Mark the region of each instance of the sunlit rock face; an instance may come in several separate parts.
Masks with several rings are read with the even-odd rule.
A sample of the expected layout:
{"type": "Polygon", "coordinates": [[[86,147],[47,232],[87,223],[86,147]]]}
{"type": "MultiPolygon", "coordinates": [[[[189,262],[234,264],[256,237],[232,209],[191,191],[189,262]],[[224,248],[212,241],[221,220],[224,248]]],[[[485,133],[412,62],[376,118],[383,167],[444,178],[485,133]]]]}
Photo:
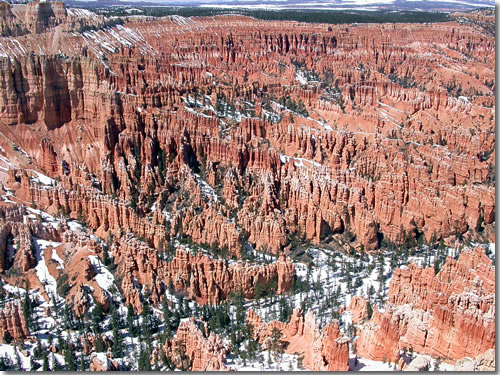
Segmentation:
{"type": "MultiPolygon", "coordinates": [[[[262,296],[295,294],[302,247],[314,246],[349,253],[374,253],[383,247],[442,241],[443,246],[461,247],[464,241],[495,243],[495,112],[494,35],[490,35],[491,17],[483,12],[456,15],[452,22],[429,24],[361,24],[335,25],[264,21],[238,15],[206,17],[105,17],[84,9],[68,8],[61,2],[34,1],[26,5],[0,3],[0,277],[10,300],[0,310],[0,340],[6,332],[15,340],[33,339],[65,313],[86,321],[96,309],[106,316],[119,309],[140,315],[149,303],[158,317],[162,302],[180,296],[199,309],[224,304],[238,294],[249,304],[262,296]],[[28,309],[20,302],[26,286],[37,303],[28,309]],[[37,327],[25,319],[31,310],[43,324],[37,327]]],[[[361,358],[397,362],[402,348],[457,363],[457,368],[493,368],[490,349],[494,348],[494,266],[481,249],[463,251],[458,260],[448,259],[439,272],[413,265],[395,270],[384,309],[373,307],[360,295],[348,300],[350,308],[338,310],[339,320],[296,309],[288,322],[265,322],[251,309],[246,322],[254,325],[254,339],[267,346],[275,328],[280,331],[288,354],[304,353],[304,366],[310,370],[348,370],[353,344],[361,358]],[[359,338],[350,341],[346,334],[346,316],[350,317],[359,338]]],[[[151,349],[150,365],[166,353],[171,364],[195,370],[227,370],[231,351],[227,336],[202,329],[199,316],[186,318],[151,349]]],[[[93,370],[108,370],[125,366],[113,356],[111,334],[88,332],[78,337],[86,357],[103,345],[105,351],[86,359],[93,370]]],[[[62,343],[50,344],[51,352],[62,356],[62,343]]],[[[425,359],[412,364],[425,368],[425,359]]]]}
{"type": "Polygon", "coordinates": [[[383,312],[375,311],[372,318],[360,328],[360,335],[356,345],[359,354],[364,357],[379,360],[398,361],[400,350],[412,348],[414,352],[429,354],[436,358],[456,360],[466,357],[475,358],[495,347],[495,269],[491,261],[485,254],[482,248],[462,252],[457,261],[449,257],[441,270],[436,274],[434,268],[428,267],[424,269],[412,264],[406,269],[397,269],[391,281],[388,301],[383,312]]]}

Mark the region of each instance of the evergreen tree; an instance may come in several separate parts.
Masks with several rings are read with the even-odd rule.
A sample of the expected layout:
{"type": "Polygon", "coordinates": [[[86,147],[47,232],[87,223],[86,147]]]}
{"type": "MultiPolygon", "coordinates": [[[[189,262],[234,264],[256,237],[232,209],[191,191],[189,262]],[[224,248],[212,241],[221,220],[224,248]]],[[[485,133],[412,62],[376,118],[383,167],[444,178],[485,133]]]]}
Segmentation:
{"type": "Polygon", "coordinates": [[[109,255],[109,253],[108,246],[104,246],[103,249],[103,263],[106,267],[110,266],[111,262],[109,255]]]}
{"type": "Polygon", "coordinates": [[[127,320],[128,332],[129,332],[131,336],[136,337],[137,335],[137,330],[135,324],[135,314],[132,306],[129,304],[127,308],[127,320]]]}
{"type": "Polygon", "coordinates": [[[27,325],[27,326],[31,328],[32,324],[32,315],[33,311],[32,304],[31,300],[29,296],[29,285],[27,281],[26,280],[25,289],[26,287],[26,292],[24,298],[24,302],[23,300],[22,307],[23,315],[26,321],[27,325]]]}
{"type": "Polygon", "coordinates": [[[112,339],[113,343],[112,350],[113,357],[118,357],[118,358],[123,356],[123,338],[120,329],[120,317],[117,309],[115,307],[112,312],[111,320],[112,330],[112,339]]]}
{"type": "Polygon", "coordinates": [[[94,309],[92,311],[92,317],[93,323],[96,327],[97,326],[104,320],[104,310],[102,304],[97,301],[96,300],[94,309]]]}
{"type": "Polygon", "coordinates": [[[30,371],[36,371],[40,366],[37,362],[36,363],[34,359],[31,355],[30,360],[30,371]]]}
{"type": "Polygon", "coordinates": [[[71,307],[68,305],[66,305],[64,309],[63,314],[64,326],[68,329],[70,329],[75,328],[75,324],[74,317],[71,307]]]}
{"type": "Polygon", "coordinates": [[[17,344],[14,348],[14,353],[16,361],[16,366],[15,364],[16,371],[23,371],[22,363],[18,348],[17,349],[17,344]]]}
{"type": "Polygon", "coordinates": [[[95,351],[98,352],[104,352],[105,350],[105,345],[103,340],[100,334],[97,334],[96,336],[95,347],[95,351]]]}
{"type": "Polygon", "coordinates": [[[64,358],[66,365],[66,369],[70,371],[75,371],[77,370],[76,359],[74,351],[72,346],[71,343],[67,343],[64,347],[64,358]]]}
{"type": "Polygon", "coordinates": [[[176,349],[175,349],[179,359],[181,363],[180,368],[181,371],[188,371],[190,368],[190,360],[188,356],[186,355],[185,344],[182,342],[178,342],[176,349]]]}
{"type": "Polygon", "coordinates": [[[140,352],[138,362],[138,370],[141,371],[150,371],[152,370],[150,362],[150,358],[148,350],[144,348],[141,343],[140,348],[140,352]]]}
{"type": "Polygon", "coordinates": [[[279,301],[279,320],[283,322],[288,322],[289,318],[291,317],[292,311],[285,297],[281,296],[280,300],[279,301]]]}
{"type": "Polygon", "coordinates": [[[170,295],[174,295],[175,291],[173,281],[171,277],[169,280],[168,286],[168,290],[170,295]]]}
{"type": "Polygon", "coordinates": [[[440,368],[442,360],[441,357],[438,357],[435,362],[434,367],[434,371],[440,371],[440,368]]]}
{"type": "Polygon", "coordinates": [[[166,354],[163,350],[161,350],[160,355],[161,360],[164,365],[167,369],[168,370],[173,370],[175,369],[175,365],[174,364],[171,360],[166,354]]]}
{"type": "Polygon", "coordinates": [[[277,328],[273,328],[271,335],[271,348],[273,351],[277,351],[281,345],[280,346],[281,331],[277,328]]]}
{"type": "Polygon", "coordinates": [[[370,301],[367,301],[367,315],[369,320],[371,318],[373,313],[373,309],[370,301]]]}
{"type": "Polygon", "coordinates": [[[84,357],[83,352],[80,356],[80,367],[79,365],[80,371],[86,371],[86,366],[84,357]]]}
{"type": "Polygon", "coordinates": [[[42,370],[45,371],[50,371],[48,360],[47,352],[45,350],[42,354],[42,370]]]}
{"type": "Polygon", "coordinates": [[[142,328],[141,333],[144,337],[148,349],[151,349],[152,335],[152,321],[151,316],[152,312],[150,307],[148,303],[143,306],[142,317],[142,328]]]}
{"type": "Polygon", "coordinates": [[[4,343],[9,344],[13,341],[13,338],[9,331],[6,330],[4,333],[3,340],[4,343]]]}

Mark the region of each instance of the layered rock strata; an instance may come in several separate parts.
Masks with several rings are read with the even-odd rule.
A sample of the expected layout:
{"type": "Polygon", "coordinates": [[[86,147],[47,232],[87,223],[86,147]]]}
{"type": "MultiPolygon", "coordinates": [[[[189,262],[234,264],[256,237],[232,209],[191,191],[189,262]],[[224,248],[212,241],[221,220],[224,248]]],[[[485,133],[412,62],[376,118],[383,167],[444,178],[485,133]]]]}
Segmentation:
{"type": "Polygon", "coordinates": [[[356,341],[356,349],[360,356],[375,360],[385,360],[398,361],[400,350],[412,348],[414,352],[428,354],[434,357],[449,360],[456,360],[466,357],[476,358],[487,350],[495,347],[495,268],[482,247],[462,252],[457,260],[448,258],[440,271],[436,275],[434,268],[428,267],[424,269],[411,264],[405,269],[397,269],[390,284],[388,301],[383,312],[375,308],[371,319],[360,327],[359,337],[356,341]]]}
{"type": "Polygon", "coordinates": [[[288,323],[276,321],[266,324],[262,320],[253,310],[249,310],[247,318],[247,324],[251,325],[253,329],[253,335],[257,341],[266,347],[270,347],[273,334],[273,330],[277,329],[281,335],[279,341],[286,344],[285,348],[285,352],[303,356],[303,363],[306,368],[311,371],[347,371],[349,368],[349,339],[342,337],[336,322],[332,322],[321,330],[316,323],[314,314],[310,311],[304,316],[300,309],[295,309],[288,323]]]}

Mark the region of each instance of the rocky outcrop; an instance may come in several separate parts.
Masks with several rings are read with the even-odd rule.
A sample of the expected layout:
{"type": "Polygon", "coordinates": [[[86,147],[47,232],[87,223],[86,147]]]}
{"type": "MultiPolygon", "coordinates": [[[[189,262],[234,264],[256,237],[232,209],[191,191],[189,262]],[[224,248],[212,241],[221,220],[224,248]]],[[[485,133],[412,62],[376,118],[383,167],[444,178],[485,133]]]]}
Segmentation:
{"type": "MultiPolygon", "coordinates": [[[[193,20],[181,25],[172,18],[144,22],[139,18],[100,32],[98,38],[64,31],[64,46],[54,42],[64,55],[52,56],[49,50],[27,57],[19,53],[2,61],[1,121],[16,126],[15,141],[50,175],[62,177],[61,185],[73,193],[74,198],[58,192],[61,199],[34,196],[45,203],[58,203],[76,217],[81,209],[103,232],[117,231],[118,221],[155,247],[165,238],[165,231],[142,220],[151,214],[162,223],[164,209],[173,217],[171,231],[181,230],[196,243],[227,247],[229,253],[239,258],[242,250],[241,235],[258,249],[278,253],[297,237],[314,243],[328,242],[333,237],[350,232],[356,235],[356,247],[374,250],[382,236],[397,243],[424,234],[427,240],[447,238],[450,240],[466,232],[475,235],[494,222],[494,189],[493,186],[494,137],[492,132],[493,111],[474,99],[491,96],[490,87],[484,83],[495,78],[489,73],[495,42],[488,37],[479,37],[473,26],[462,26],[459,37],[455,31],[456,25],[407,25],[387,29],[379,25],[358,26],[347,32],[340,26],[327,33],[321,25],[302,25],[300,35],[293,23],[268,23],[239,17],[193,20]],[[459,60],[474,80],[456,76],[454,83],[446,67],[450,57],[433,45],[445,35],[452,47],[474,60],[459,60]],[[155,30],[184,31],[177,42],[187,53],[198,53],[196,62],[191,66],[169,63],[183,58],[178,56],[178,48],[159,40],[155,30]],[[137,213],[123,207],[124,202],[104,202],[108,198],[82,192],[75,193],[76,185],[99,187],[104,196],[113,195],[127,203],[133,201],[137,213]],[[214,113],[223,103],[234,103],[238,116],[214,113]],[[217,28],[221,33],[221,39],[193,27],[202,23],[205,29],[217,28]],[[302,84],[295,77],[314,72],[318,80],[302,84]],[[395,47],[388,47],[385,41],[388,38],[409,48],[408,54],[395,47]],[[286,104],[296,111],[307,110],[313,117],[296,115],[280,105],[286,104]],[[430,61],[422,51],[430,51],[444,61],[430,61]],[[363,51],[363,60],[352,60],[351,51],[363,51]],[[100,207],[90,214],[86,208],[94,199],[100,207]],[[225,82],[224,73],[227,68],[235,78],[231,83],[225,82]],[[155,214],[150,211],[152,200],[159,196],[155,214]],[[204,46],[202,51],[193,51],[193,42],[204,46]],[[359,42],[371,34],[371,43],[359,42]],[[273,55],[263,59],[261,50],[273,55]],[[253,115],[272,117],[274,122],[253,115]],[[331,71],[339,71],[335,78],[329,76],[331,71]],[[299,100],[305,108],[297,110],[299,100]],[[213,53],[224,57],[217,61],[213,53]]],[[[100,25],[99,17],[83,10],[66,9],[59,3],[31,3],[25,8],[30,29],[48,34],[63,25],[65,30],[75,17],[100,25]],[[51,9],[52,15],[45,17],[44,9],[51,9]]],[[[18,42],[27,46],[40,44],[34,35],[18,42]]]]}
{"type": "Polygon", "coordinates": [[[27,28],[31,33],[36,34],[42,33],[64,22],[66,18],[67,13],[63,2],[57,1],[38,1],[31,1],[26,7],[25,18],[25,23],[27,28]]]}
{"type": "Polygon", "coordinates": [[[119,370],[118,364],[114,361],[107,357],[105,353],[92,353],[90,357],[90,371],[95,371],[99,372],[108,371],[115,371],[119,370]]]}
{"type": "Polygon", "coordinates": [[[403,371],[429,371],[430,365],[430,358],[426,356],[418,356],[418,357],[412,360],[408,365],[403,368],[403,371]]]}
{"type": "Polygon", "coordinates": [[[351,318],[353,323],[358,324],[364,321],[369,318],[369,302],[364,297],[360,296],[354,296],[351,300],[348,310],[351,314],[351,318]]]}
{"type": "Polygon", "coordinates": [[[314,314],[310,310],[304,317],[303,312],[299,309],[295,309],[288,323],[273,321],[266,325],[262,320],[253,310],[249,310],[247,318],[247,324],[253,327],[253,335],[257,341],[265,346],[269,346],[274,329],[278,329],[281,333],[280,341],[287,344],[285,350],[287,353],[303,355],[303,362],[305,367],[311,371],[347,371],[349,367],[348,363],[349,357],[349,339],[342,337],[336,322],[332,322],[321,331],[316,322],[314,314]]]}
{"type": "Polygon", "coordinates": [[[223,341],[220,336],[212,332],[207,336],[204,332],[208,332],[208,325],[197,321],[193,318],[182,320],[178,328],[176,335],[173,339],[169,339],[164,345],[156,349],[153,354],[153,358],[158,357],[161,350],[176,364],[177,368],[181,368],[191,371],[227,371],[231,370],[225,364],[226,356],[229,352],[229,345],[223,341]],[[204,324],[204,327],[203,332],[199,329],[197,324],[204,324]],[[187,364],[183,357],[186,356],[187,364]]]}
{"type": "Polygon", "coordinates": [[[14,37],[23,35],[27,33],[28,31],[23,23],[18,20],[12,12],[11,6],[9,3],[2,1],[0,4],[0,37],[14,37]]]}
{"type": "Polygon", "coordinates": [[[474,358],[495,346],[495,326],[494,267],[481,247],[471,250],[464,250],[456,261],[449,257],[440,271],[436,275],[432,267],[423,269],[412,264],[406,269],[397,269],[391,281],[389,292],[389,301],[385,307],[385,311],[374,310],[372,319],[360,328],[359,338],[356,342],[357,352],[362,356],[372,359],[398,361],[400,349],[411,348],[416,352],[451,360],[457,360],[466,356],[474,358]]]}
{"type": "MultiPolygon", "coordinates": [[[[0,5],[0,160],[3,202],[0,206],[0,274],[11,284],[26,278],[48,301],[48,294],[34,269],[43,256],[51,277],[68,276],[64,297],[80,317],[96,300],[106,309],[113,305],[114,291],[102,289],[95,279],[102,275],[96,265],[107,241],[125,302],[140,312],[145,298],[158,305],[169,286],[200,304],[217,304],[239,290],[249,299],[265,287],[283,295],[291,289],[295,268],[285,254],[294,253],[300,243],[339,245],[347,250],[372,251],[386,241],[411,246],[417,238],[454,244],[466,236],[494,243],[495,203],[494,63],[495,41],[482,22],[383,25],[377,24],[330,25],[263,21],[237,15],[186,19],[179,17],[106,19],[85,9],[65,8],[61,2],[35,1],[29,4],[0,5]],[[35,218],[40,211],[27,211],[21,205],[84,222],[88,230],[62,219],[35,218]],[[251,262],[255,250],[276,255],[275,263],[251,262]],[[30,247],[34,238],[55,242],[43,254],[30,247]],[[48,252],[56,250],[63,259],[64,271],[58,267],[48,252]]],[[[483,254],[465,251],[457,262],[450,259],[439,273],[413,266],[395,272],[385,310],[375,308],[370,320],[366,300],[353,299],[350,308],[354,323],[361,325],[357,351],[372,359],[397,360],[402,347],[450,360],[479,355],[492,347],[494,340],[494,271],[483,254]]],[[[290,323],[258,323],[257,340],[265,342],[273,328],[279,328],[291,352],[303,352],[309,369],[347,369],[348,345],[335,322],[320,330],[311,314],[295,313],[290,323]]],[[[219,347],[185,323],[178,334],[198,337],[188,345],[206,352],[219,347]]],[[[223,367],[223,362],[192,353],[190,366],[202,369],[223,367]]]]}
{"type": "Polygon", "coordinates": [[[26,320],[18,303],[12,302],[8,302],[0,311],[0,338],[4,339],[7,332],[13,340],[21,340],[29,336],[29,330],[27,326],[26,320]]]}
{"type": "Polygon", "coordinates": [[[220,259],[214,259],[200,253],[195,255],[181,248],[177,249],[172,260],[168,262],[159,259],[156,251],[133,242],[123,243],[117,248],[114,254],[115,261],[118,266],[118,271],[124,274],[122,286],[127,302],[139,311],[142,309],[140,285],[146,285],[151,293],[151,298],[156,304],[172,280],[175,290],[186,292],[189,297],[201,304],[212,303],[217,303],[224,300],[232,293],[242,292],[246,298],[254,298],[256,288],[260,285],[269,288],[275,288],[276,293],[283,294],[290,290],[294,274],[295,267],[291,260],[282,255],[275,263],[267,265],[253,265],[239,261],[235,264],[229,265],[227,261],[220,259]]]}

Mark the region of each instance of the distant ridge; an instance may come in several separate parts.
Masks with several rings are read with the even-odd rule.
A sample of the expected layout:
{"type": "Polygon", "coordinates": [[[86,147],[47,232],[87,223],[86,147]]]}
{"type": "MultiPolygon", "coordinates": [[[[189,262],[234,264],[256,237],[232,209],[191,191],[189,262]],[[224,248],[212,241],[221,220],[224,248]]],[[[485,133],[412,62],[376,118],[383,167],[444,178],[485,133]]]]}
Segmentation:
{"type": "Polygon", "coordinates": [[[416,11],[458,11],[469,10],[486,7],[491,8],[495,6],[494,0],[461,0],[457,1],[449,0],[439,0],[435,1],[425,0],[334,0],[330,1],[326,0],[293,0],[289,1],[277,0],[224,0],[220,1],[212,0],[203,0],[199,1],[189,0],[75,0],[66,2],[69,4],[74,4],[98,6],[114,6],[118,5],[127,6],[164,6],[187,7],[205,7],[238,9],[239,8],[251,9],[284,10],[298,9],[309,10],[387,10],[416,11]]]}

